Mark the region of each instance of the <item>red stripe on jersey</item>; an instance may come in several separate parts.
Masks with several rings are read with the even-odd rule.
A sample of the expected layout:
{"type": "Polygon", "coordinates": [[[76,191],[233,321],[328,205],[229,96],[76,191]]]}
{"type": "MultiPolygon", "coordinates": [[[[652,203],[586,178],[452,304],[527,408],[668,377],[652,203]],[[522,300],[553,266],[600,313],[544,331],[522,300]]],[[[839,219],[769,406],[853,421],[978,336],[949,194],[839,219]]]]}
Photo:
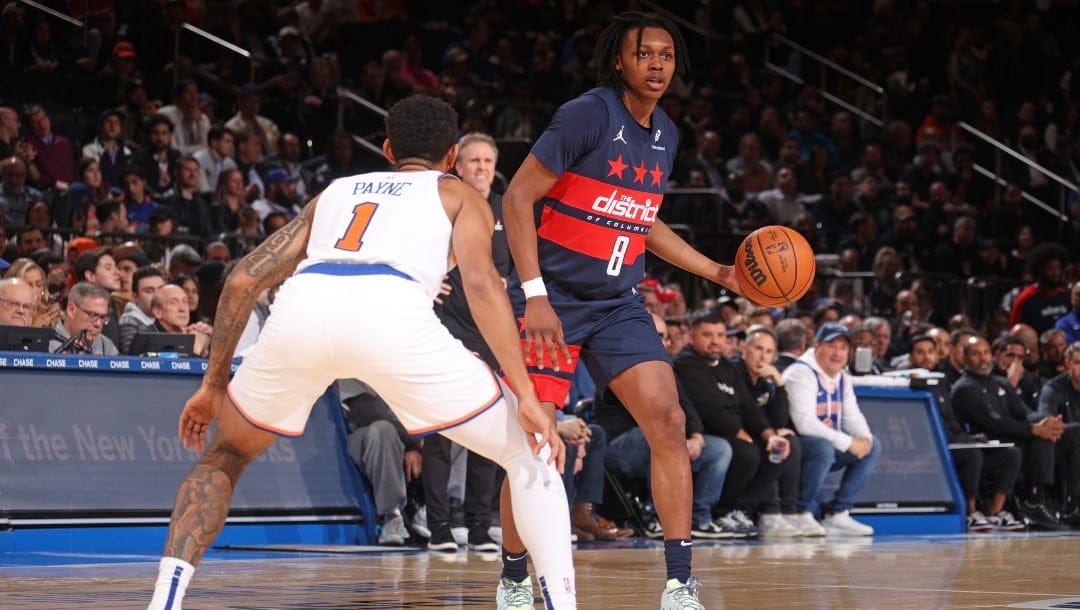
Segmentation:
{"type": "Polygon", "coordinates": [[[625,231],[607,224],[621,224],[617,221],[610,219],[598,219],[599,224],[562,214],[550,207],[545,207],[541,216],[540,227],[537,232],[538,236],[575,252],[597,259],[606,261],[611,259],[617,246],[616,237],[625,236],[630,240],[625,249],[624,261],[626,265],[633,265],[645,251],[646,234],[625,231]]]}
{"type": "Polygon", "coordinates": [[[573,208],[614,220],[646,226],[654,225],[663,196],[659,193],[641,191],[612,184],[570,172],[565,172],[548,192],[547,196],[573,208]]]}
{"type": "MultiPolygon", "coordinates": [[[[554,403],[559,410],[563,408],[571,387],[572,376],[579,363],[580,346],[574,345],[567,345],[570,356],[570,362],[560,362],[559,372],[555,373],[550,353],[536,344],[533,352],[526,351],[528,346],[528,340],[523,338],[521,342],[529,375],[532,381],[539,401],[554,403]],[[537,353],[542,353],[543,368],[537,366],[537,353]]],[[[562,360],[562,354],[557,354],[558,359],[562,360]]],[[[525,323],[521,318],[522,327],[525,323]]]]}

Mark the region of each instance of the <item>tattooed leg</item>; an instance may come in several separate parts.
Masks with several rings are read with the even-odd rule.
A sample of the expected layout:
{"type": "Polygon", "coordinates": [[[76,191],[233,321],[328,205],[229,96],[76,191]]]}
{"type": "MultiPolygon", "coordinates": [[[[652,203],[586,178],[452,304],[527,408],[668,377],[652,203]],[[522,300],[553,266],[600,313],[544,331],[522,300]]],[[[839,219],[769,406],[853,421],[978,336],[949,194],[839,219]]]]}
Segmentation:
{"type": "Polygon", "coordinates": [[[271,444],[276,436],[248,424],[231,405],[222,409],[214,437],[207,451],[181,484],[177,492],[164,552],[165,556],[178,558],[197,566],[205,552],[220,533],[226,521],[233,491],[238,480],[248,464],[271,444]]]}

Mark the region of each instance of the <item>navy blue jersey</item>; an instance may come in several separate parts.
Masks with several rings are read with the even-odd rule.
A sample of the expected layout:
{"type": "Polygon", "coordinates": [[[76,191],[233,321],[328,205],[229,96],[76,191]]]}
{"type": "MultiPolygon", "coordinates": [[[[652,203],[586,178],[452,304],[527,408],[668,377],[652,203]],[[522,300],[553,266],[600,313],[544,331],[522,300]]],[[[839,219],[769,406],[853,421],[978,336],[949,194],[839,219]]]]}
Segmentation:
{"type": "Polygon", "coordinates": [[[653,110],[650,128],[642,127],[629,113],[616,90],[600,86],[563,105],[530,151],[540,162],[560,178],[535,207],[540,269],[546,282],[559,284],[564,291],[584,300],[607,299],[628,293],[644,278],[645,240],[657,217],[667,179],[672,169],[678,144],[678,128],[659,107],[653,110]]]}

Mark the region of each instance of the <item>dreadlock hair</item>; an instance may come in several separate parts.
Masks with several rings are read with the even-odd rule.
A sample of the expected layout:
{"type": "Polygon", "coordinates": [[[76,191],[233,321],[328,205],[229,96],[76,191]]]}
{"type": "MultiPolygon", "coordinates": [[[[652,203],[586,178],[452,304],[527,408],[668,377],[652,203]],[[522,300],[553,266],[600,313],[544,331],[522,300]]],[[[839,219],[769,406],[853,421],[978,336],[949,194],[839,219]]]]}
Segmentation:
{"type": "Polygon", "coordinates": [[[458,115],[452,106],[437,98],[426,95],[416,94],[401,100],[391,107],[385,119],[386,134],[391,143],[394,156],[399,160],[414,158],[436,163],[442,159],[457,141],[458,115]]]}
{"type": "Polygon", "coordinates": [[[633,30],[637,29],[637,47],[641,46],[643,30],[648,27],[655,27],[667,31],[673,39],[675,48],[676,74],[682,74],[689,71],[689,51],[681,33],[671,20],[661,15],[654,13],[625,12],[612,19],[600,35],[595,49],[595,61],[598,71],[597,82],[599,86],[609,86],[620,92],[624,89],[625,83],[620,72],[615,69],[615,60],[619,53],[625,36],[633,30]]]}

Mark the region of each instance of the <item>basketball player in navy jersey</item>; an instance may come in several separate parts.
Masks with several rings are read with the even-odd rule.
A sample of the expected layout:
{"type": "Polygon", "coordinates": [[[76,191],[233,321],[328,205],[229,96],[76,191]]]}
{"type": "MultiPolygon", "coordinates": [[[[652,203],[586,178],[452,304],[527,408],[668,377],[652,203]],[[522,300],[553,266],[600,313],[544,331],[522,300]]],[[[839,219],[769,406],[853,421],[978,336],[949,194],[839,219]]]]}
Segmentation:
{"type": "MultiPolygon", "coordinates": [[[[635,285],[643,279],[646,250],[681,268],[738,292],[733,267],[718,264],[696,251],[656,217],[676,154],[678,128],[657,105],[675,74],[688,68],[687,48],[677,28],[665,18],[654,14],[626,13],[615,18],[602,33],[597,44],[598,87],[563,105],[512,179],[504,198],[506,228],[516,270],[510,281],[511,297],[522,328],[523,349],[541,401],[562,407],[580,357],[598,386],[616,394],[642,428],[650,447],[653,498],[664,529],[668,581],[660,600],[662,609],[702,609],[691,574],[691,470],[672,366],[635,285]]],[[[501,587],[523,575],[522,547],[504,517],[504,570],[501,587]]]]}

